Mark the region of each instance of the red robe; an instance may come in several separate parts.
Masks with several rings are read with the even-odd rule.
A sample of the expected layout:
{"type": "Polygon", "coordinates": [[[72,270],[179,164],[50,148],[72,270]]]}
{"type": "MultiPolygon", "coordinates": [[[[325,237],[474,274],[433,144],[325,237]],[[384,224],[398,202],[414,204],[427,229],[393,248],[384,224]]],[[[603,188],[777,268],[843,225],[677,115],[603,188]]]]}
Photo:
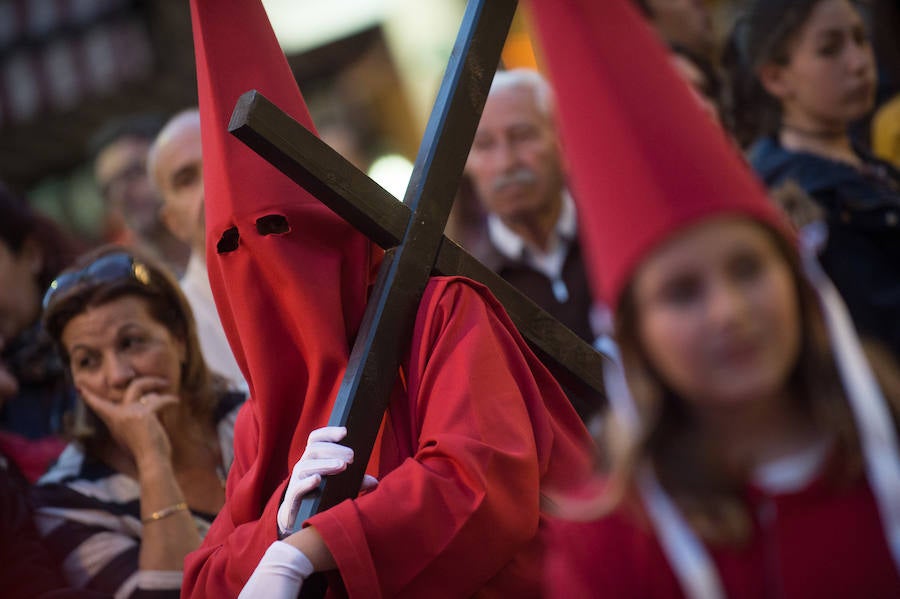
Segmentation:
{"type": "MultiPolygon", "coordinates": [[[[798,492],[770,495],[753,488],[747,494],[747,502],[753,521],[752,539],[738,547],[706,546],[714,562],[725,592],[729,599],[854,597],[879,598],[900,597],[900,580],[889,551],[871,491],[863,479],[848,487],[837,488],[820,478],[798,492]]],[[[604,596],[622,598],[683,598],[684,594],[654,534],[634,512],[621,509],[607,517],[588,523],[553,521],[550,527],[548,558],[544,574],[545,596],[562,598],[604,596]]]]}
{"type": "MultiPolygon", "coordinates": [[[[464,279],[436,278],[429,284],[419,310],[411,351],[402,368],[408,377],[407,392],[399,388],[390,405],[378,452],[380,485],[372,492],[311,518],[334,556],[349,596],[462,597],[466,596],[535,597],[539,590],[541,554],[536,537],[541,521],[541,489],[569,487],[587,465],[582,425],[554,381],[530,352],[496,301],[484,288],[464,279]]],[[[229,479],[228,500],[199,551],[189,557],[185,577],[185,596],[228,596],[236,593],[276,534],[275,516],[285,483],[271,489],[243,489],[244,494],[260,493],[270,497],[260,515],[244,522],[229,509],[247,471],[259,466],[258,429],[253,401],[236,428],[235,461],[229,479]]],[[[286,436],[293,432],[288,422],[281,427],[286,436]]]]}
{"type": "MultiPolygon", "coordinates": [[[[221,321],[251,392],[235,426],[235,460],[227,481],[226,502],[200,549],[186,558],[182,595],[201,597],[236,596],[269,545],[277,538],[276,513],[293,466],[302,454],[310,431],[326,425],[343,375],[380,254],[367,239],[224,130],[239,94],[254,88],[311,130],[312,122],[259,0],[191,0],[203,148],[208,270],[221,321]],[[260,226],[260,218],[281,222],[284,226],[260,226]]],[[[565,486],[587,465],[585,429],[558,386],[530,352],[496,301],[482,288],[462,279],[440,279],[430,282],[418,312],[411,348],[403,364],[408,392],[396,390],[377,452],[381,482],[375,491],[311,519],[337,561],[343,581],[351,595],[462,596],[484,589],[505,596],[538,592],[538,552],[534,541],[540,521],[541,490],[565,486]]]]}

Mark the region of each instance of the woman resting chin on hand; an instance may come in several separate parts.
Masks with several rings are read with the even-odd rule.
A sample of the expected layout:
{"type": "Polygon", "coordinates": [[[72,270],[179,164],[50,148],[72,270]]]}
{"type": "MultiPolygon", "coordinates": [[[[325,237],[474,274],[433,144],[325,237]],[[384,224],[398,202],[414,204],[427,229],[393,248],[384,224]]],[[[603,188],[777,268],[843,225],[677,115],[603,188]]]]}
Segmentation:
{"type": "Polygon", "coordinates": [[[45,326],[61,348],[80,397],[72,443],[35,489],[38,525],[47,542],[66,555],[64,562],[70,584],[129,596],[147,589],[179,596],[184,556],[198,547],[215,514],[224,503],[224,475],[232,459],[231,444],[234,420],[243,396],[223,391],[225,386],[209,372],[201,356],[193,316],[174,278],[152,262],[120,247],[104,247],[84,257],[75,267],[59,276],[45,296],[45,326]]]}

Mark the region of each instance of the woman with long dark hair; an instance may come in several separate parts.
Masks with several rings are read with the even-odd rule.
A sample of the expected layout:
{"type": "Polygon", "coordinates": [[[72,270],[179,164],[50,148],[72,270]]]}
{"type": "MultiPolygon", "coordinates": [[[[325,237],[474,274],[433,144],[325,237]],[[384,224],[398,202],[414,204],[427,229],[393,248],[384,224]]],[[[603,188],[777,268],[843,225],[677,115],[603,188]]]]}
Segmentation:
{"type": "Polygon", "coordinates": [[[849,127],[872,110],[876,88],[876,71],[873,50],[861,16],[850,0],[757,0],[749,6],[732,33],[726,62],[729,66],[733,123],[738,139],[751,144],[748,159],[769,187],[778,187],[792,180],[822,207],[829,229],[829,240],[822,256],[822,264],[844,297],[856,324],[863,332],[885,343],[896,355],[900,355],[900,174],[888,164],[876,159],[852,139],[849,127]]]}

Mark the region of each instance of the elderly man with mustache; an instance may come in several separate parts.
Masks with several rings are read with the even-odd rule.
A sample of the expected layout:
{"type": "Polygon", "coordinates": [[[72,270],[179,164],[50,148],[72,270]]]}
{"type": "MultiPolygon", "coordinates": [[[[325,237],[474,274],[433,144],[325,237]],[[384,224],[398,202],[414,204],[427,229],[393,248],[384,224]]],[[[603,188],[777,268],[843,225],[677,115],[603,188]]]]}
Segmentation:
{"type": "Polygon", "coordinates": [[[587,341],[593,342],[595,335],[590,323],[591,298],[584,272],[584,262],[578,242],[575,208],[567,189],[554,117],[554,101],[549,83],[537,72],[526,69],[515,69],[496,73],[466,165],[466,173],[488,214],[487,235],[481,247],[471,248],[479,259],[587,341]]]}

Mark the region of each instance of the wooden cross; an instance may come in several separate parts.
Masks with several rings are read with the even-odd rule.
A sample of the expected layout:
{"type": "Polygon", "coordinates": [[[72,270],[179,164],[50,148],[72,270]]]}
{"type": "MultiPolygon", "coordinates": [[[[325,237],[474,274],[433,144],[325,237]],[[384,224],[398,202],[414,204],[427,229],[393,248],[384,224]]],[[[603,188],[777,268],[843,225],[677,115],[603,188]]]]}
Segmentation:
{"type": "Polygon", "coordinates": [[[304,498],[296,524],[357,494],[403,357],[411,338],[419,301],[431,274],[465,276],[485,284],[502,303],[523,336],[571,394],[603,397],[601,354],[445,236],[443,232],[500,55],[517,4],[516,0],[469,0],[467,7],[413,170],[402,204],[305,128],[254,90],[241,95],[232,116],[228,131],[386,250],[328,425],[348,427],[344,443],[354,449],[355,461],[342,473],[324,478],[319,490],[304,498]]]}

